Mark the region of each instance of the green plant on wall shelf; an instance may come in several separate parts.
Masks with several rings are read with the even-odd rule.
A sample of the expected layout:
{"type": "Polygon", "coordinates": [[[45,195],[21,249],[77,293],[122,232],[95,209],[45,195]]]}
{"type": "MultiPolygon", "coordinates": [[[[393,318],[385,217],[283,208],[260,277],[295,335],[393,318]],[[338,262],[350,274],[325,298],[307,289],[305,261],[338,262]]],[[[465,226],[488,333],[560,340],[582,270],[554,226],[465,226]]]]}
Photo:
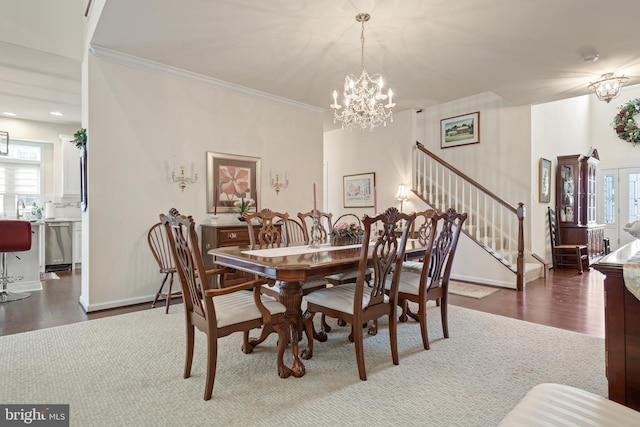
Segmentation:
{"type": "Polygon", "coordinates": [[[77,131],[74,135],[74,139],[70,142],[75,144],[78,149],[82,149],[86,146],[87,140],[86,128],[81,128],[81,129],[77,131]]]}

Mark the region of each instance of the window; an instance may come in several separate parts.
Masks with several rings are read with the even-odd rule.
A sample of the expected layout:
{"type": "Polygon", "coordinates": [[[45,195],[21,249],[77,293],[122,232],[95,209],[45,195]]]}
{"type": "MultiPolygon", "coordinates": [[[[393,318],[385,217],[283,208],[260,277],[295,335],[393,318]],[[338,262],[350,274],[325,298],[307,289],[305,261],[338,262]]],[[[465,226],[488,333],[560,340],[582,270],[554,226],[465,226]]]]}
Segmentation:
{"type": "Polygon", "coordinates": [[[31,211],[31,205],[39,203],[41,191],[41,171],[42,145],[37,143],[19,142],[11,140],[9,144],[9,155],[0,157],[0,216],[15,216],[19,202],[24,203],[25,209],[20,203],[20,215],[31,211]]]}
{"type": "Polygon", "coordinates": [[[604,195],[603,199],[604,203],[604,219],[605,223],[612,224],[616,222],[615,213],[615,175],[611,174],[605,174],[603,178],[604,178],[604,195]]]}

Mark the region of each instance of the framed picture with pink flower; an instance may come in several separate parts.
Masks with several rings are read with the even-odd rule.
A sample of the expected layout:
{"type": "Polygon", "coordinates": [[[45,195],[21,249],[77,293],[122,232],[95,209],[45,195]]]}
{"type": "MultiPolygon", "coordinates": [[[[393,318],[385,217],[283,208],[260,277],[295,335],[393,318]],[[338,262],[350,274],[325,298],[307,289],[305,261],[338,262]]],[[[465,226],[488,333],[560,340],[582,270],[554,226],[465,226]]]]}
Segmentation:
{"type": "Polygon", "coordinates": [[[260,158],[247,156],[213,152],[207,152],[207,212],[215,214],[220,213],[238,212],[238,206],[248,206],[247,211],[258,211],[258,199],[260,192],[260,158]]]}

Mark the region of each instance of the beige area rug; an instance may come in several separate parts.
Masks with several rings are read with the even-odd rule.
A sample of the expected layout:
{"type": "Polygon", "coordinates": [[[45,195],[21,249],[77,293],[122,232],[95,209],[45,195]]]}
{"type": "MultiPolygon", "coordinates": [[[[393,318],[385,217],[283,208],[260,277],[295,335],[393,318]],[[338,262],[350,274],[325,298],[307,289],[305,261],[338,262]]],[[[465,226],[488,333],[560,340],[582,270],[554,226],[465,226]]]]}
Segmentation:
{"type": "Polygon", "coordinates": [[[449,285],[449,293],[457,295],[479,299],[483,298],[501,290],[498,288],[462,282],[450,280],[449,285]]]}
{"type": "Polygon", "coordinates": [[[241,335],[237,334],[220,339],[217,376],[212,400],[204,402],[205,350],[204,334],[197,333],[192,378],[183,379],[184,333],[182,305],[174,305],[166,316],[164,307],[42,330],[0,337],[0,403],[70,403],[70,425],[75,426],[370,426],[392,425],[415,426],[495,426],[533,385],[545,382],[569,384],[603,396],[607,395],[604,355],[604,340],[571,332],[466,309],[449,305],[449,339],[443,339],[438,309],[431,305],[428,312],[431,350],[422,350],[418,324],[414,321],[398,324],[400,363],[397,367],[391,361],[386,323],[382,322],[377,336],[365,336],[365,355],[368,381],[359,381],[353,345],[347,340],[349,327],[335,327],[326,343],[316,343],[314,358],[305,362],[308,373],[302,378],[279,379],[276,370],[276,335],[272,336],[250,355],[240,352],[241,335]]]}

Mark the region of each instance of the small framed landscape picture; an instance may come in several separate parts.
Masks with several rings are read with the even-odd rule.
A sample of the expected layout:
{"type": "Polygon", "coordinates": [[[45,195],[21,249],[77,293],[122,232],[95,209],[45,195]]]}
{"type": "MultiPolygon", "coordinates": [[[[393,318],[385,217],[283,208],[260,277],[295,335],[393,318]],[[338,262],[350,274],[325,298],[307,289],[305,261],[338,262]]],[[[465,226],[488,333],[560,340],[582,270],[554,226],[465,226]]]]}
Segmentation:
{"type": "Polygon", "coordinates": [[[375,172],[368,173],[353,175],[345,175],[343,179],[344,208],[374,207],[374,202],[375,195],[374,191],[375,185],[375,172]]]}
{"type": "Polygon", "coordinates": [[[480,121],[479,123],[480,111],[468,114],[449,118],[441,120],[441,148],[448,148],[452,147],[472,144],[476,144],[480,142],[480,121]]]}
{"type": "Polygon", "coordinates": [[[551,161],[540,157],[539,170],[539,203],[549,203],[550,201],[551,170],[551,161]]]}

